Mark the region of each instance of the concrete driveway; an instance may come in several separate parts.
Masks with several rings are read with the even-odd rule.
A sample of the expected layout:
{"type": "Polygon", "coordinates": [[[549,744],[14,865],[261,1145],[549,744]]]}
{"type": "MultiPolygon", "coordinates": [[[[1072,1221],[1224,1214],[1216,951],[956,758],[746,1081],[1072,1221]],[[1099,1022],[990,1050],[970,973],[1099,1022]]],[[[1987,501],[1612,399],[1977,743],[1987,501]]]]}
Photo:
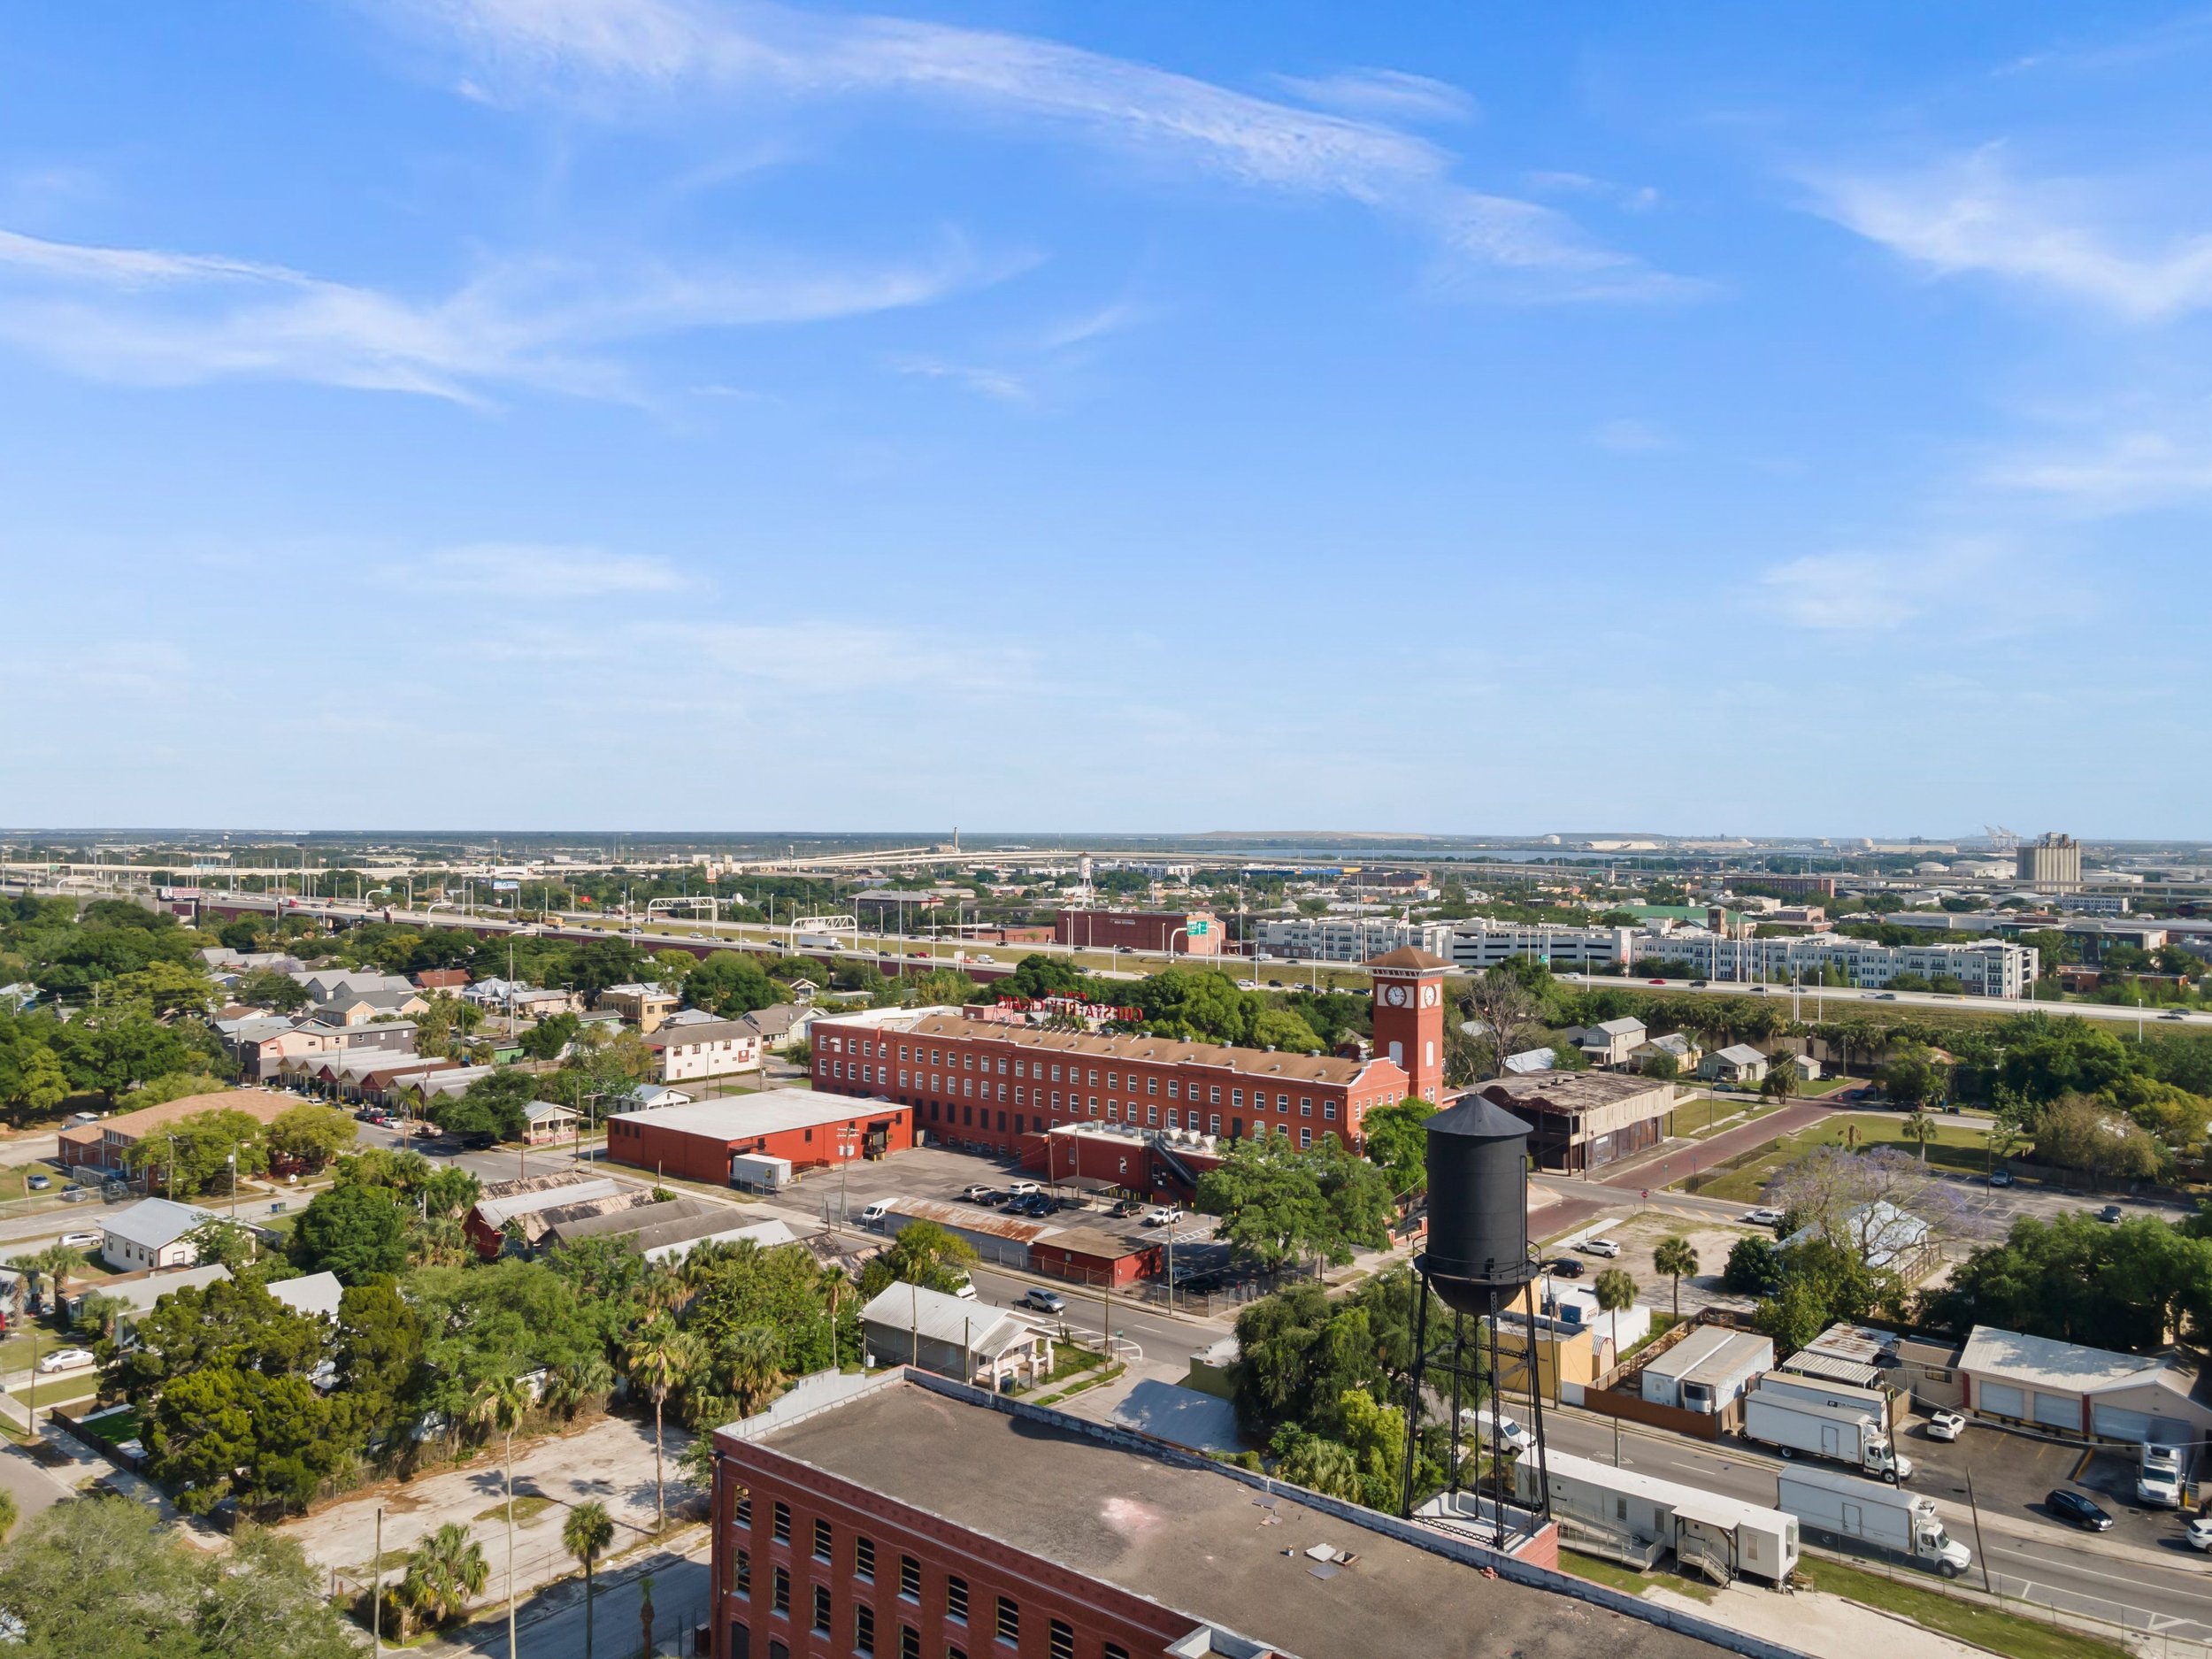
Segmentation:
{"type": "Polygon", "coordinates": [[[2003,1515],[2047,1532],[2054,1545],[2085,1536],[2045,1508],[2045,1498],[2054,1488],[2070,1488],[2089,1496],[2113,1517],[2114,1526],[2102,1539],[2197,1561],[2200,1559],[2181,1539],[2185,1515],[2140,1505],[2133,1494],[2138,1458],[2128,1449],[2093,1449],[2015,1433],[1995,1426],[1972,1422],[1956,1443],[1930,1440],[1924,1424],[1916,1423],[1902,1436],[1901,1448],[1918,1465],[1909,1486],[1939,1500],[1968,1502],[1968,1473],[1970,1467],[1974,1498],[1985,1516],[2003,1515]]]}
{"type": "MultiPolygon", "coordinates": [[[[576,1565],[561,1547],[559,1534],[569,1508],[589,1498],[603,1502],[617,1525],[617,1553],[650,1536],[655,1513],[654,1453],[651,1424],[610,1417],[569,1434],[516,1446],[515,1495],[551,1500],[517,1525],[514,1556],[518,1594],[569,1573],[576,1565]]],[[[388,1563],[442,1525],[457,1522],[470,1529],[492,1571],[480,1607],[503,1601],[507,1587],[508,1555],[503,1512],[503,1470],[495,1440],[469,1464],[365,1492],[283,1525],[319,1566],[365,1584],[373,1570],[378,1509],[383,1511],[383,1545],[388,1563]]],[[[689,1494],[674,1478],[676,1457],[689,1438],[672,1425],[665,1439],[671,1511],[689,1494]]]]}

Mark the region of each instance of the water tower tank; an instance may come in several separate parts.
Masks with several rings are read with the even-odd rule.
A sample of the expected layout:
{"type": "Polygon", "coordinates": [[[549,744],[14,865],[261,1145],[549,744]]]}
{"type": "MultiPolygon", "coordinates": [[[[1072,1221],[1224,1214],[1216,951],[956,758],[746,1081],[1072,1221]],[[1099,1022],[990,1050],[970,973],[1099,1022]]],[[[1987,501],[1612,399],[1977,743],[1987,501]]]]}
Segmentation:
{"type": "Polygon", "coordinates": [[[1531,1125],[1484,1098],[1473,1094],[1425,1120],[1429,1230],[1426,1250],[1417,1264],[1447,1304],[1463,1312],[1488,1313],[1493,1291],[1509,1296],[1531,1277],[1527,1247],[1526,1145],[1531,1125]]]}

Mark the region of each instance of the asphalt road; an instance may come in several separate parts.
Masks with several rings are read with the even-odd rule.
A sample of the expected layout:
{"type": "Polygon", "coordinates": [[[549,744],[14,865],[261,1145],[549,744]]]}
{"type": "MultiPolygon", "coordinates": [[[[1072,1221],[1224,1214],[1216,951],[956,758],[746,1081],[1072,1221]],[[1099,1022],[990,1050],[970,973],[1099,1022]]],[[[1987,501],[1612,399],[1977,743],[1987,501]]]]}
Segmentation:
{"type": "MultiPolygon", "coordinates": [[[[2212,1640],[2212,1563],[2178,1554],[2171,1562],[2089,1548],[2078,1534],[2055,1524],[2029,1523],[2023,1532],[1985,1524],[1978,1541],[1970,1510],[1938,1497],[1949,1531],[1976,1553],[1976,1563],[1961,1582],[1978,1586],[1985,1552],[1993,1587],[2002,1593],[2189,1640],[2212,1640]]],[[[1726,1443],[1716,1446],[1655,1434],[1621,1424],[1617,1440],[1622,1467],[1770,1507],[1776,1499],[1776,1464],[1726,1443]]],[[[1546,1413],[1547,1441],[1556,1448],[1609,1463],[1614,1458],[1616,1425],[1589,1415],[1563,1410],[1546,1413]]]]}

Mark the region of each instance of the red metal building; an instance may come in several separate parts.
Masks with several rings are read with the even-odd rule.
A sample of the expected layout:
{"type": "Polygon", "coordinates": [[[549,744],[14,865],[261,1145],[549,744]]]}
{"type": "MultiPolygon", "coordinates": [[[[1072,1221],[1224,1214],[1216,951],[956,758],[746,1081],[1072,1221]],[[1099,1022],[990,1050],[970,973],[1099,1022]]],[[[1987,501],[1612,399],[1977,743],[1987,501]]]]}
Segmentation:
{"type": "Polygon", "coordinates": [[[715,1185],[729,1182],[733,1156],[749,1153],[787,1159],[796,1170],[833,1165],[844,1158],[880,1156],[913,1146],[912,1112],[908,1108],[883,1101],[855,1102],[802,1089],[776,1089],[756,1094],[616,1115],[609,1120],[608,1156],[614,1161],[715,1185]]]}
{"type": "Polygon", "coordinates": [[[1217,918],[1210,911],[1137,911],[1063,909],[1056,913],[1056,934],[1060,944],[1079,949],[1111,949],[1208,956],[1219,955],[1223,933],[1217,918]]]}

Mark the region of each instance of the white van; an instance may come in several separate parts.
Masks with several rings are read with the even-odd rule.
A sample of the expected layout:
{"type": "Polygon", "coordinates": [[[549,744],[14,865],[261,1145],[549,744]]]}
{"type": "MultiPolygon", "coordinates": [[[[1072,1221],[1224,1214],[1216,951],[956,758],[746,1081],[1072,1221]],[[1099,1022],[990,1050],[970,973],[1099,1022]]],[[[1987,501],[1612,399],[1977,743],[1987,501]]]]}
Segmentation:
{"type": "Polygon", "coordinates": [[[1516,1455],[1525,1455],[1534,1448],[1534,1436],[1509,1414],[1497,1416],[1489,1406],[1462,1409],[1461,1419],[1463,1433],[1471,1428],[1485,1445],[1502,1448],[1516,1455]]]}

